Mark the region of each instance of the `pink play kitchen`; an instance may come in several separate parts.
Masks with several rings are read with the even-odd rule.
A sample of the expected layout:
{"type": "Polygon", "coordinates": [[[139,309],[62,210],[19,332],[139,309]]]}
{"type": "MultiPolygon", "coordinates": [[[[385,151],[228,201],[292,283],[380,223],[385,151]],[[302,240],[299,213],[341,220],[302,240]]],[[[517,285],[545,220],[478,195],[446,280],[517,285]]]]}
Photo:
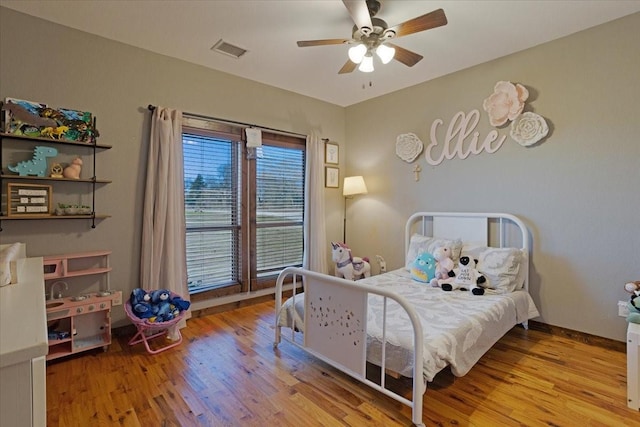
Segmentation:
{"type": "Polygon", "coordinates": [[[50,360],[101,347],[106,351],[111,342],[111,307],[123,304],[121,291],[111,290],[109,280],[110,266],[108,261],[112,251],[93,251],[44,257],[44,270],[48,343],[49,351],[46,360],[50,360]]]}

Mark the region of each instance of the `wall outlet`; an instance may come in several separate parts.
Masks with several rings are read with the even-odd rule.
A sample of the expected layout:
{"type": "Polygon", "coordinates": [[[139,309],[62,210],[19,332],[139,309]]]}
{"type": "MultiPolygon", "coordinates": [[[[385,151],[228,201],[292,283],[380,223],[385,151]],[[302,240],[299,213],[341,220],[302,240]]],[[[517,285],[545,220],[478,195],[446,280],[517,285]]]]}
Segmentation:
{"type": "Polygon", "coordinates": [[[618,301],[618,315],[621,317],[627,317],[629,314],[629,310],[626,301],[618,301]]]}

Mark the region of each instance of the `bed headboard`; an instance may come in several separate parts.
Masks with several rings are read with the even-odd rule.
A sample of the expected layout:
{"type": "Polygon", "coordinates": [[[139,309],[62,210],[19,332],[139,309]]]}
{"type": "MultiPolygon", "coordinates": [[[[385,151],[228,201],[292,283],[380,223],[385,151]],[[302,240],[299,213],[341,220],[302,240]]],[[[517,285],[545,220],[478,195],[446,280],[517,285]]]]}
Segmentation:
{"type": "Polygon", "coordinates": [[[408,250],[411,236],[415,233],[427,236],[451,239],[460,239],[466,244],[470,243],[502,248],[519,248],[524,252],[527,258],[526,264],[525,282],[524,286],[527,290],[529,280],[528,273],[530,242],[528,231],[523,221],[514,215],[503,213],[444,212],[419,212],[410,216],[405,227],[405,254],[408,250]]]}

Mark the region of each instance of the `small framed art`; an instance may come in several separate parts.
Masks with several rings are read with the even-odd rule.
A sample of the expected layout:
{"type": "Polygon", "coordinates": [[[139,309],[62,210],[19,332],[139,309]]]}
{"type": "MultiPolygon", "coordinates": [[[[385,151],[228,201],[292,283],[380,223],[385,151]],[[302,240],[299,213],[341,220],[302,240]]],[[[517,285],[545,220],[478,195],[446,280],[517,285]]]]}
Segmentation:
{"type": "Polygon", "coordinates": [[[339,162],[339,148],[338,144],[328,143],[329,142],[325,143],[325,163],[330,164],[336,164],[336,166],[339,162]]]}
{"type": "Polygon", "coordinates": [[[325,167],[325,187],[330,188],[338,188],[339,186],[339,170],[338,168],[330,167],[325,167]]]}

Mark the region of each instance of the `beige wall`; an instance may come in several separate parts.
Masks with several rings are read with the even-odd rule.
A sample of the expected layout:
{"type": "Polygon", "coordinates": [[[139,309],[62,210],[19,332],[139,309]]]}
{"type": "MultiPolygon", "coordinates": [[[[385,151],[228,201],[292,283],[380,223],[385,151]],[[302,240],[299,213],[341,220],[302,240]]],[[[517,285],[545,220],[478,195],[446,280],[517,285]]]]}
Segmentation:
{"type": "MultiPolygon", "coordinates": [[[[148,104],[167,106],[189,112],[255,124],[302,134],[313,132],[343,144],[345,130],[344,109],[334,105],[135,48],[35,18],[0,7],[0,98],[11,97],[43,102],[53,106],[87,110],[96,114],[101,143],[114,146],[98,156],[97,177],[112,180],[112,184],[99,186],[97,193],[97,210],[111,214],[112,218],[102,221],[92,230],[89,222],[75,220],[63,221],[2,221],[1,243],[26,242],[28,254],[34,256],[102,249],[113,250],[111,284],[114,289],[123,289],[126,299],[132,289],[138,286],[142,207],[149,121],[148,104]]],[[[326,190],[327,209],[340,213],[342,199],[337,190],[326,190]]],[[[327,225],[328,234],[336,240],[342,233],[341,222],[337,220],[327,225]]],[[[124,311],[118,307],[113,316],[117,325],[126,319],[124,311]]]]}
{"type": "MultiPolygon", "coordinates": [[[[0,8],[0,99],[9,96],[91,111],[97,115],[102,142],[114,148],[101,154],[98,175],[114,182],[98,190],[98,206],[114,215],[91,230],[86,223],[74,221],[3,221],[2,242],[25,241],[32,256],[105,248],[114,250],[112,285],[127,292],[137,285],[142,203],[148,121],[147,104],[164,105],[196,113],[248,122],[304,134],[314,131],[341,144],[341,175],[364,174],[370,193],[350,201],[348,240],[357,255],[383,255],[391,268],[401,266],[403,222],[415,210],[505,211],[522,216],[529,226],[533,242],[531,290],[544,322],[623,341],[626,322],[617,315],[616,301],[628,299],[621,287],[626,280],[640,279],[640,151],[638,113],[640,54],[640,13],[609,24],[345,109],[326,103],[155,54],[0,8]],[[521,82],[530,89],[529,107],[547,118],[553,132],[545,143],[524,149],[508,139],[499,152],[446,161],[437,167],[428,166],[422,156],[418,161],[423,170],[419,183],[413,180],[412,165],[403,162],[394,155],[395,138],[399,133],[414,132],[427,143],[430,124],[439,117],[447,124],[454,113],[479,108],[498,80],[521,82]]],[[[326,190],[328,240],[341,240],[343,200],[338,189],[326,190]]],[[[477,129],[483,137],[491,129],[484,114],[477,129]]],[[[120,309],[113,317],[122,322],[125,316],[120,309]]]]}
{"type": "Polygon", "coordinates": [[[402,265],[403,220],[416,210],[454,211],[503,211],[521,216],[528,223],[533,242],[531,292],[541,312],[543,322],[618,340],[625,340],[626,320],[617,316],[617,300],[629,300],[622,286],[628,280],[640,280],[640,124],[638,118],[640,94],[640,13],[577,34],[385,96],[347,108],[347,170],[350,175],[363,174],[370,193],[350,202],[348,240],[356,255],[384,255],[391,268],[402,265]],[[538,146],[523,148],[509,138],[498,152],[445,161],[437,167],[428,166],[423,156],[416,162],[423,167],[419,182],[414,181],[412,167],[395,156],[395,141],[398,134],[414,132],[427,144],[432,121],[441,118],[447,126],[454,113],[479,109],[482,114],[477,130],[483,138],[491,129],[481,103],[500,79],[523,83],[530,89],[529,108],[548,119],[552,132],[547,141],[538,146]]]}

